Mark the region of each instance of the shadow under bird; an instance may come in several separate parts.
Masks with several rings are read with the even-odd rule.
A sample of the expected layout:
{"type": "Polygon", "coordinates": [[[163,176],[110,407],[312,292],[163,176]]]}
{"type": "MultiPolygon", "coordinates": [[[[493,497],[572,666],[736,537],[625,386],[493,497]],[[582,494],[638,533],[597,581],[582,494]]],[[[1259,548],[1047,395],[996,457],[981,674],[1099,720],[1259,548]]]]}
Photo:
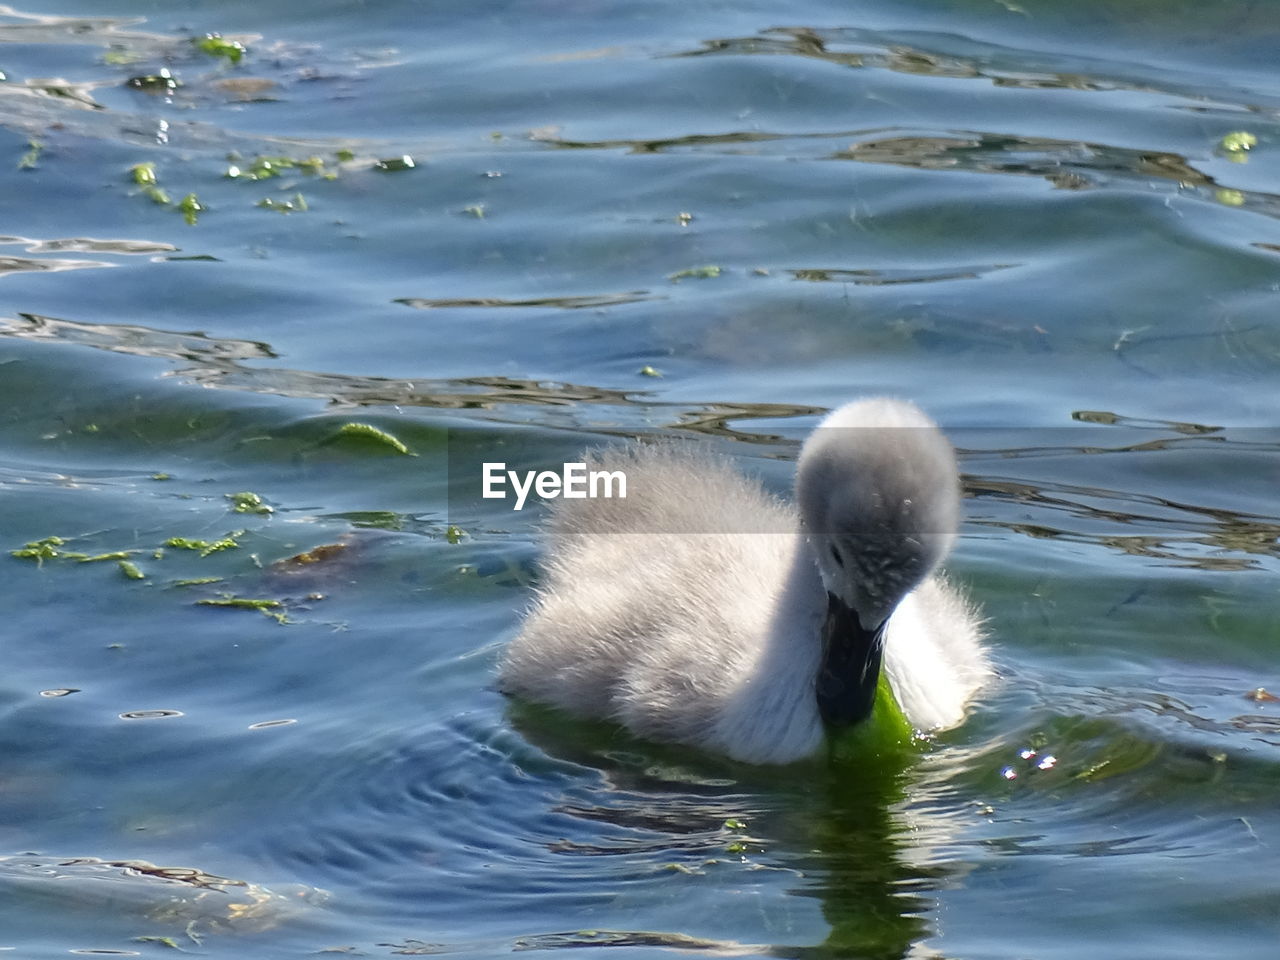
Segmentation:
{"type": "Polygon", "coordinates": [[[552,508],[542,584],[519,634],[503,653],[500,689],[577,714],[610,719],[645,738],[683,743],[754,764],[789,763],[817,753],[829,734],[865,721],[872,713],[882,669],[908,722],[921,733],[945,729],[963,721],[966,705],[991,674],[977,612],[939,570],[955,539],[960,511],[959,475],[953,449],[936,425],[913,404],[874,397],[832,411],[806,440],[799,455],[794,504],[781,501],[728,462],[688,444],[663,444],[600,452],[591,466],[626,472],[627,498],[560,500],[552,508]]]}

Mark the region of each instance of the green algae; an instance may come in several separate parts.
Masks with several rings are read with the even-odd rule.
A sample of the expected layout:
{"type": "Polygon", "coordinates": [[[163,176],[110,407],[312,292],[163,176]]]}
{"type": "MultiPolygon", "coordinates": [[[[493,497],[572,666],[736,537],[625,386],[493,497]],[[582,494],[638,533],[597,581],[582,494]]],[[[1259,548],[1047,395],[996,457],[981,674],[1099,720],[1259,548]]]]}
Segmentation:
{"type": "Polygon", "coordinates": [[[262,610],[271,610],[283,607],[282,601],[264,598],[244,598],[231,595],[226,595],[216,598],[205,598],[197,601],[198,605],[216,606],[262,610]]]}
{"type": "Polygon", "coordinates": [[[174,77],[168,68],[163,68],[156,73],[132,77],[125,82],[127,86],[149,93],[156,93],[165,94],[170,93],[182,85],[181,81],[174,77]]]}
{"type": "MultiPolygon", "coordinates": [[[[65,550],[66,538],[51,536],[27,543],[21,548],[10,551],[12,557],[23,559],[34,559],[42,568],[45,560],[59,560],[77,563],[91,563],[107,561],[115,561],[125,578],[136,580],[146,579],[146,575],[130,558],[131,554],[139,551],[122,550],[110,551],[91,555],[82,552],[65,550]]],[[[158,559],[162,554],[158,551],[153,555],[158,559]]]]}
{"type": "Polygon", "coordinates": [[[882,672],[877,684],[875,700],[871,715],[864,721],[848,729],[829,735],[828,748],[833,760],[859,760],[868,756],[906,755],[921,742],[897,701],[887,678],[882,672]]]}
{"type": "Polygon", "coordinates": [[[247,48],[240,42],[227,39],[217,33],[209,33],[201,37],[192,37],[190,42],[198,50],[210,56],[224,58],[235,64],[239,64],[247,52],[247,48]]]}
{"type": "Polygon", "coordinates": [[[192,226],[196,225],[199,213],[204,212],[207,208],[202,205],[199,201],[195,192],[186,194],[183,198],[177,205],[178,210],[183,214],[184,220],[188,226],[192,226]]]}
{"type": "Polygon", "coordinates": [[[245,529],[234,532],[219,540],[212,541],[179,537],[171,537],[164,542],[163,546],[178,549],[188,550],[198,552],[202,558],[215,553],[239,547],[238,538],[246,534],[245,529]]]}
{"type": "Polygon", "coordinates": [[[399,157],[379,160],[374,163],[373,169],[380,172],[399,172],[413,169],[416,165],[414,159],[409,155],[406,154],[399,157]]]}
{"type": "Polygon", "coordinates": [[[40,141],[35,139],[28,139],[28,149],[20,159],[18,165],[18,170],[29,170],[37,168],[40,155],[44,148],[44,144],[40,141]]]}
{"type": "Polygon", "coordinates": [[[262,515],[269,515],[274,512],[274,508],[264,502],[263,498],[258,494],[248,491],[224,495],[231,502],[233,511],[237,513],[252,513],[262,515]]]}
{"type": "Polygon", "coordinates": [[[672,282],[678,282],[683,279],[704,279],[721,277],[722,269],[719,265],[705,265],[684,269],[668,275],[667,279],[672,282]]]}
{"type": "Polygon", "coordinates": [[[305,212],[309,210],[309,206],[301,193],[297,192],[289,200],[283,200],[267,197],[259,201],[256,206],[260,208],[271,209],[284,214],[296,212],[305,212]]]}
{"type": "Polygon", "coordinates": [[[204,211],[205,207],[199,202],[195,193],[188,193],[175,205],[168,192],[160,186],[159,178],[154,162],[142,162],[129,167],[129,173],[134,183],[142,189],[138,192],[156,204],[167,207],[173,205],[183,216],[188,225],[195,225],[199,213],[204,211]]]}
{"type": "Polygon", "coordinates": [[[1258,144],[1258,136],[1246,131],[1233,131],[1223,136],[1220,142],[1220,146],[1223,151],[1230,153],[1242,153],[1248,151],[1258,144]]]}
{"type": "Polygon", "coordinates": [[[401,455],[416,456],[403,442],[393,435],[370,424],[359,422],[349,422],[342,425],[327,442],[333,442],[346,439],[355,439],[368,441],[388,447],[401,455]]]}
{"type": "Polygon", "coordinates": [[[132,166],[129,170],[135,184],[142,186],[154,186],[158,185],[158,179],[155,168],[154,162],[142,162],[132,166]]]}
{"type": "Polygon", "coordinates": [[[58,548],[66,543],[66,539],[56,536],[51,536],[34,541],[28,542],[21,548],[10,551],[11,557],[36,560],[38,566],[42,566],[44,560],[56,558],[63,555],[58,548]]]}
{"type": "Polygon", "coordinates": [[[1258,138],[1255,134],[1245,131],[1233,131],[1223,136],[1219,142],[1217,152],[1231,162],[1242,164],[1249,161],[1249,151],[1259,143],[1258,138]]]}
{"type": "Polygon", "coordinates": [[[113,46],[101,55],[101,62],[109,66],[132,66],[145,60],[145,56],[139,53],[124,47],[113,46]]]}
{"type": "Polygon", "coordinates": [[[230,594],[226,594],[215,598],[206,598],[196,601],[197,605],[239,609],[246,609],[255,610],[283,625],[291,622],[284,611],[284,605],[283,601],[267,598],[250,598],[240,597],[230,594]]]}
{"type": "MultiPolygon", "coordinates": [[[[297,171],[310,176],[327,175],[326,163],[324,159],[315,155],[302,158],[297,158],[286,155],[256,155],[253,159],[245,161],[237,155],[228,156],[230,162],[225,172],[225,177],[229,179],[241,179],[249,181],[263,181],[283,176],[290,172],[297,171]]],[[[343,150],[336,155],[341,159],[343,150]]]]}

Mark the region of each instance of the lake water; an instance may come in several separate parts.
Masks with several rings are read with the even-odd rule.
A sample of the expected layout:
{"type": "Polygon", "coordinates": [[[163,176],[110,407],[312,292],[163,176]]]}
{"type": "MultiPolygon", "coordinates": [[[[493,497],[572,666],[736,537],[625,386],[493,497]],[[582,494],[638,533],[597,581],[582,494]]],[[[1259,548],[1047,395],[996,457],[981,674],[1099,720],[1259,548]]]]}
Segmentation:
{"type": "Polygon", "coordinates": [[[1073,958],[1272,958],[1280,929],[1280,714],[1277,615],[1280,455],[1280,4],[1175,0],[930,0],[796,3],[555,0],[32,3],[0,9],[0,280],[0,637],[0,948],[27,959],[81,953],[239,957],[467,955],[578,948],[578,956],[1073,958]],[[961,451],[967,521],[951,569],[984,607],[1001,678],[966,722],[910,761],[751,769],[503,701],[493,669],[536,580],[538,510],[478,499],[477,459],[550,464],[592,444],[636,437],[693,437],[785,490],[799,440],[826,408],[872,392],[913,397],[943,424],[961,451]]]}

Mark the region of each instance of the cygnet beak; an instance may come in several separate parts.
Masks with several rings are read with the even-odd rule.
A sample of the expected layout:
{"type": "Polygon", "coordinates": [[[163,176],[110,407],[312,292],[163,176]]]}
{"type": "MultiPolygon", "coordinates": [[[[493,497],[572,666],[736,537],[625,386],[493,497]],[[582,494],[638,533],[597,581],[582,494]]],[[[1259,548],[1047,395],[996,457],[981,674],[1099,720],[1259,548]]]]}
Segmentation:
{"type": "Polygon", "coordinates": [[[870,630],[864,628],[856,612],[835,595],[828,592],[828,607],[822,633],[823,653],[816,683],[816,692],[821,718],[828,728],[847,727],[867,719],[872,712],[883,655],[883,623],[870,630]]]}

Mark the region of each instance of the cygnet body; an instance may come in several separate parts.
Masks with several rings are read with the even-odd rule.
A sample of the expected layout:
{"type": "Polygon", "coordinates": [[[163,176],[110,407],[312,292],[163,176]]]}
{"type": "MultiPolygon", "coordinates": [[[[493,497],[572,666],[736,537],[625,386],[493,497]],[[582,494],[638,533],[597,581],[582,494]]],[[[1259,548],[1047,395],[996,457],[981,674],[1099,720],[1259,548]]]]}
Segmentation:
{"type": "Polygon", "coordinates": [[[542,585],[519,634],[507,648],[499,671],[502,690],[578,714],[615,720],[642,737],[684,743],[752,763],[788,763],[816,753],[828,732],[861,722],[871,714],[881,668],[910,724],[922,732],[958,725],[969,700],[991,673],[975,611],[937,571],[955,537],[959,514],[959,478],[953,450],[931,419],[909,402],[870,398],[841,407],[823,420],[799,453],[795,506],[778,500],[723,460],[686,445],[655,445],[602,453],[589,467],[626,473],[627,498],[559,500],[552,511],[542,585]]]}

